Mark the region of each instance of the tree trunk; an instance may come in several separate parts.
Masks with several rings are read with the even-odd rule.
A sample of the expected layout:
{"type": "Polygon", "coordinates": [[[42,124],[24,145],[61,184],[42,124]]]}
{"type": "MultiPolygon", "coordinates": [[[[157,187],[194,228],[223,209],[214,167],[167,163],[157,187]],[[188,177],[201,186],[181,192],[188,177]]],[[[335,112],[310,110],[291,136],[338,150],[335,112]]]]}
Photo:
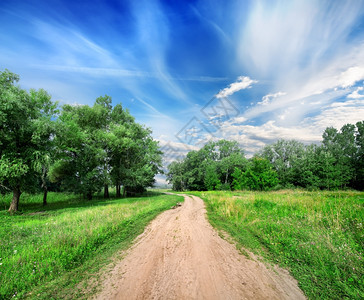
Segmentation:
{"type": "Polygon", "coordinates": [[[11,213],[16,212],[18,209],[19,201],[21,193],[20,188],[21,187],[17,187],[13,189],[13,197],[11,202],[10,207],[8,211],[11,213]]]}
{"type": "Polygon", "coordinates": [[[121,197],[121,188],[119,183],[117,183],[116,186],[116,197],[119,198],[121,197]]]}
{"type": "Polygon", "coordinates": [[[125,198],[126,194],[126,189],[124,185],[123,187],[123,198],[125,198]]]}
{"type": "Polygon", "coordinates": [[[47,195],[48,191],[46,186],[44,187],[43,188],[44,192],[43,197],[43,206],[46,206],[47,204],[47,195]]]}
{"type": "Polygon", "coordinates": [[[109,191],[108,186],[106,183],[104,186],[104,199],[109,199],[109,191]]]}
{"type": "Polygon", "coordinates": [[[87,199],[88,200],[92,200],[92,192],[90,191],[88,191],[86,195],[87,199]]]}

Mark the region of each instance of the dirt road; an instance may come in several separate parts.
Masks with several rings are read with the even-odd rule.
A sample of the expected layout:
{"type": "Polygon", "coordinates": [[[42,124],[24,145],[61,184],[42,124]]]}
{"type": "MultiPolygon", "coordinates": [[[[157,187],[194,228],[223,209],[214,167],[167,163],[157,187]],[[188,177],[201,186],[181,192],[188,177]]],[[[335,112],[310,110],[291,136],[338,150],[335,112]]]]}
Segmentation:
{"type": "Polygon", "coordinates": [[[278,269],[273,270],[267,269],[263,263],[247,259],[237,251],[235,246],[222,239],[206,220],[204,204],[200,197],[185,197],[185,203],[180,207],[163,213],[152,222],[130,250],[123,260],[118,263],[103,283],[103,290],[94,299],[305,299],[296,282],[286,271],[278,269]]]}

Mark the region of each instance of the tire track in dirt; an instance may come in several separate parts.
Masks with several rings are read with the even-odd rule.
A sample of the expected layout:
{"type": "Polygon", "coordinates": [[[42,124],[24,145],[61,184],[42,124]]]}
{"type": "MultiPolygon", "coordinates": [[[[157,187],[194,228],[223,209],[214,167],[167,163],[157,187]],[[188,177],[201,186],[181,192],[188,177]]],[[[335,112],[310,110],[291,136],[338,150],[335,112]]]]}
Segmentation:
{"type": "Polygon", "coordinates": [[[206,218],[206,212],[203,200],[194,196],[185,196],[185,201],[181,207],[167,211],[158,216],[137,239],[135,243],[129,250],[124,259],[117,263],[102,283],[102,291],[93,299],[305,299],[295,280],[284,270],[277,268],[269,269],[260,261],[248,259],[239,253],[235,246],[222,239],[209,223],[206,218]]]}

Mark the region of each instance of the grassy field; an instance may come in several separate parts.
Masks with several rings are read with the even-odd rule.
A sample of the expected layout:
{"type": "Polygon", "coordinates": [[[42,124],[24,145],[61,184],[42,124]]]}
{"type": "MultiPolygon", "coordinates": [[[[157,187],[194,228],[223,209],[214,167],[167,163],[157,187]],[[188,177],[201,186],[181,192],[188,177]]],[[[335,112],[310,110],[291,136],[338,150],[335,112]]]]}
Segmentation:
{"type": "Polygon", "coordinates": [[[205,200],[209,220],[214,226],[227,232],[237,241],[238,246],[242,246],[268,260],[290,270],[292,274],[298,281],[301,288],[309,299],[364,299],[364,277],[363,251],[364,233],[363,229],[364,217],[364,193],[354,192],[316,192],[294,191],[278,191],[271,192],[192,192],[205,200]]]}
{"type": "Polygon", "coordinates": [[[159,213],[170,208],[178,202],[183,201],[183,197],[150,193],[145,197],[122,199],[111,199],[106,201],[100,198],[92,201],[86,201],[72,195],[57,193],[50,193],[48,199],[49,205],[41,207],[42,195],[32,196],[24,194],[21,198],[20,207],[21,211],[11,217],[6,210],[10,202],[10,196],[0,198],[0,230],[0,299],[20,298],[41,299],[76,299],[85,298],[84,292],[91,293],[90,288],[84,285],[96,276],[96,282],[100,269],[110,263],[113,256],[130,245],[133,239],[142,232],[146,225],[159,213]]]}

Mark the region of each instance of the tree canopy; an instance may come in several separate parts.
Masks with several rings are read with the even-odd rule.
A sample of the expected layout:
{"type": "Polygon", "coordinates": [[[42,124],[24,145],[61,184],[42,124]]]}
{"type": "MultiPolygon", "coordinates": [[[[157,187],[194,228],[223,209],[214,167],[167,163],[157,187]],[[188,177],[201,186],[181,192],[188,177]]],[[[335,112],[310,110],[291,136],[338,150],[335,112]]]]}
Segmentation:
{"type": "Polygon", "coordinates": [[[355,124],[346,124],[339,130],[329,126],[323,133],[321,144],[304,145],[296,141],[288,141],[280,140],[273,144],[263,148],[259,155],[269,160],[277,172],[281,186],[297,186],[305,188],[324,189],[339,189],[352,188],[362,190],[364,189],[363,162],[364,162],[363,151],[364,120],[355,124]]]}
{"type": "Polygon", "coordinates": [[[49,148],[50,136],[55,133],[52,118],[57,111],[57,104],[52,102],[50,96],[43,90],[31,90],[28,92],[16,85],[20,77],[7,70],[0,73],[0,180],[1,188],[13,191],[13,197],[9,211],[16,211],[18,208],[19,198],[22,191],[29,191],[34,190],[37,174],[39,170],[38,163],[43,160],[49,148]]]}
{"type": "Polygon", "coordinates": [[[299,187],[311,189],[342,189],[351,188],[364,190],[364,120],[355,124],[346,124],[339,130],[332,127],[326,128],[322,136],[322,143],[306,145],[295,140],[279,140],[271,145],[267,145],[250,159],[246,159],[243,151],[236,142],[221,140],[217,142],[210,142],[198,151],[190,151],[185,158],[170,164],[167,179],[175,190],[203,190],[226,189],[268,190],[274,188],[284,188],[299,187]]]}
{"type": "Polygon", "coordinates": [[[238,143],[234,141],[220,140],[220,141],[208,143],[198,151],[190,151],[183,160],[172,162],[169,166],[169,171],[167,175],[167,179],[172,185],[174,190],[182,190],[186,189],[191,190],[210,190],[230,188],[233,181],[233,173],[235,168],[244,168],[247,163],[243,150],[239,148],[238,143]]]}
{"type": "Polygon", "coordinates": [[[23,191],[35,192],[42,188],[44,192],[44,204],[46,204],[46,193],[50,182],[54,182],[63,190],[81,194],[90,200],[94,193],[104,189],[104,195],[107,199],[109,185],[115,186],[120,197],[120,187],[124,186],[124,193],[142,192],[147,187],[153,185],[155,175],[161,171],[162,153],[157,142],[151,136],[151,130],[136,122],[127,109],[118,104],[113,107],[111,97],[106,95],[97,98],[93,106],[83,105],[64,105],[59,108],[57,103],[52,101],[50,95],[42,89],[26,91],[17,85],[19,76],[7,70],[0,72],[0,191],[5,192],[12,191],[13,197],[9,210],[13,212],[18,210],[20,196],[23,191]]]}

